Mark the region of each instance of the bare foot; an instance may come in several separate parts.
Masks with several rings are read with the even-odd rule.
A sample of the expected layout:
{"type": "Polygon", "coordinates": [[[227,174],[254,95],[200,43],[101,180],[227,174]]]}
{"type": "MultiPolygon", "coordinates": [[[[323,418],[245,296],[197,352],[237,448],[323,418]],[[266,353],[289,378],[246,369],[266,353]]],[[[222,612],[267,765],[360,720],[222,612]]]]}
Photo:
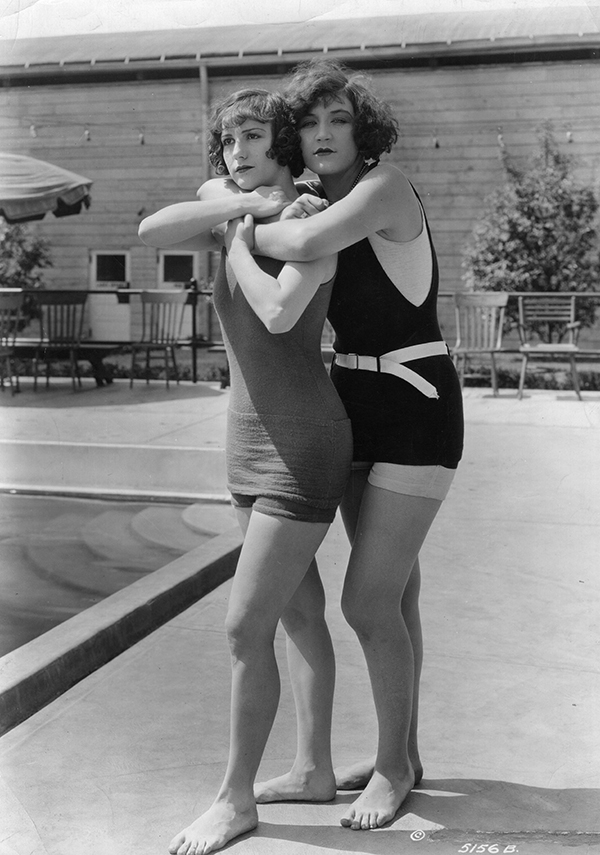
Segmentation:
{"type": "MultiPolygon", "coordinates": [[[[338,790],[350,790],[365,789],[373,774],[375,762],[375,758],[370,758],[335,770],[335,774],[336,786],[338,790]]],[[[412,762],[415,776],[415,781],[414,786],[416,786],[421,782],[423,775],[423,768],[419,758],[417,757],[416,762],[412,762]]]]}
{"type": "Polygon", "coordinates": [[[347,812],[340,820],[342,826],[355,830],[364,830],[378,828],[392,820],[403,802],[414,785],[414,776],[411,771],[410,776],[393,782],[380,773],[375,771],[365,790],[351,806],[347,812]]]}
{"type": "Polygon", "coordinates": [[[255,784],[254,791],[255,798],[257,803],[266,803],[284,801],[326,802],[332,800],[335,796],[336,791],[335,780],[332,773],[295,773],[293,769],[288,773],[268,781],[255,784]]]}
{"type": "Polygon", "coordinates": [[[174,855],[206,855],[225,846],[228,842],[238,836],[254,829],[258,823],[258,817],[255,804],[247,809],[242,811],[235,807],[231,801],[223,799],[217,799],[209,809],[180,833],[174,837],[169,846],[169,852],[174,855]]]}
{"type": "Polygon", "coordinates": [[[365,789],[373,774],[375,762],[375,757],[366,760],[358,761],[355,763],[335,770],[336,785],[338,790],[348,790],[365,789]]]}

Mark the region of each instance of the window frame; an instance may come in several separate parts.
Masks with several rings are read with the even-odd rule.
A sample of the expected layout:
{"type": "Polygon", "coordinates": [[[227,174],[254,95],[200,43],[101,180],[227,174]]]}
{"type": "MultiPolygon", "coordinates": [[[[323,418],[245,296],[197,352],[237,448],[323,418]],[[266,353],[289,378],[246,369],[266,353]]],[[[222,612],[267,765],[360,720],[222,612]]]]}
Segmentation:
{"type": "Polygon", "coordinates": [[[157,288],[164,289],[175,288],[188,285],[190,280],[165,281],[164,277],[165,265],[165,258],[168,256],[183,256],[192,258],[192,278],[198,282],[200,279],[200,253],[195,250],[175,250],[167,248],[157,250],[157,288]]]}
{"type": "Polygon", "coordinates": [[[131,277],[131,254],[130,250],[116,249],[94,249],[89,251],[89,276],[90,288],[94,290],[117,290],[121,288],[125,289],[130,287],[131,277]],[[124,280],[97,280],[97,259],[101,256],[123,256],[125,259],[125,276],[124,280]]]}

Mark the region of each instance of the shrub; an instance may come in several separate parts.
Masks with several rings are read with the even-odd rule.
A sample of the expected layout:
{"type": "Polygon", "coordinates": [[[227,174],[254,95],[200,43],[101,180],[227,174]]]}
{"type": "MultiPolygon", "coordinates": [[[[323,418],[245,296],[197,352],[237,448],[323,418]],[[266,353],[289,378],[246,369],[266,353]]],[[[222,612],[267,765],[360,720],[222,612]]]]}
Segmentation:
{"type": "MultiPolygon", "coordinates": [[[[52,266],[49,243],[31,233],[28,226],[21,224],[7,224],[0,216],[0,287],[9,288],[38,289],[43,287],[43,281],[40,272],[43,268],[52,266]]],[[[38,315],[37,305],[32,296],[26,296],[22,310],[21,329],[26,326],[32,318],[38,315]]]]}
{"type": "MultiPolygon", "coordinates": [[[[579,186],[571,174],[573,159],[560,151],[550,125],[546,123],[538,133],[539,150],[528,165],[521,169],[504,149],[502,153],[506,182],[486,199],[484,210],[463,253],[464,280],[468,290],[539,292],[586,292],[600,290],[600,259],[596,226],[598,202],[591,188],[579,186]]],[[[578,318],[584,326],[592,326],[595,319],[595,300],[577,300],[578,318]]],[[[516,307],[511,301],[506,315],[516,321],[516,307]]]]}

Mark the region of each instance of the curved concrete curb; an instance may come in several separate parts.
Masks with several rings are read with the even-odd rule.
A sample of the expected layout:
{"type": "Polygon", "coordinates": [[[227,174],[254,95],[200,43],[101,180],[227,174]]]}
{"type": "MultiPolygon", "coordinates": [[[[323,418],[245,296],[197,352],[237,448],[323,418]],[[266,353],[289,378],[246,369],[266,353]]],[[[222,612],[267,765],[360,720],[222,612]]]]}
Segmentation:
{"type": "Polygon", "coordinates": [[[234,574],[242,542],[241,534],[236,526],[84,611],[0,659],[0,734],[5,733],[52,701],[76,683],[118,655],[224,582],[234,574]]]}

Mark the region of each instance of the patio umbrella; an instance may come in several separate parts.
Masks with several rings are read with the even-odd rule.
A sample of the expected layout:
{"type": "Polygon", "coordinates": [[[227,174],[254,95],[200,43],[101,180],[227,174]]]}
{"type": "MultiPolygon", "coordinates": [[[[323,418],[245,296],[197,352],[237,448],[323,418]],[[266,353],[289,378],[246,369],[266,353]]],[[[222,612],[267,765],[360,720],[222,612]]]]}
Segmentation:
{"type": "Polygon", "coordinates": [[[42,219],[48,211],[52,211],[56,217],[60,217],[79,213],[83,204],[87,208],[90,204],[90,196],[91,180],[50,163],[26,156],[6,153],[0,153],[0,213],[8,223],[14,223],[42,219]]]}

